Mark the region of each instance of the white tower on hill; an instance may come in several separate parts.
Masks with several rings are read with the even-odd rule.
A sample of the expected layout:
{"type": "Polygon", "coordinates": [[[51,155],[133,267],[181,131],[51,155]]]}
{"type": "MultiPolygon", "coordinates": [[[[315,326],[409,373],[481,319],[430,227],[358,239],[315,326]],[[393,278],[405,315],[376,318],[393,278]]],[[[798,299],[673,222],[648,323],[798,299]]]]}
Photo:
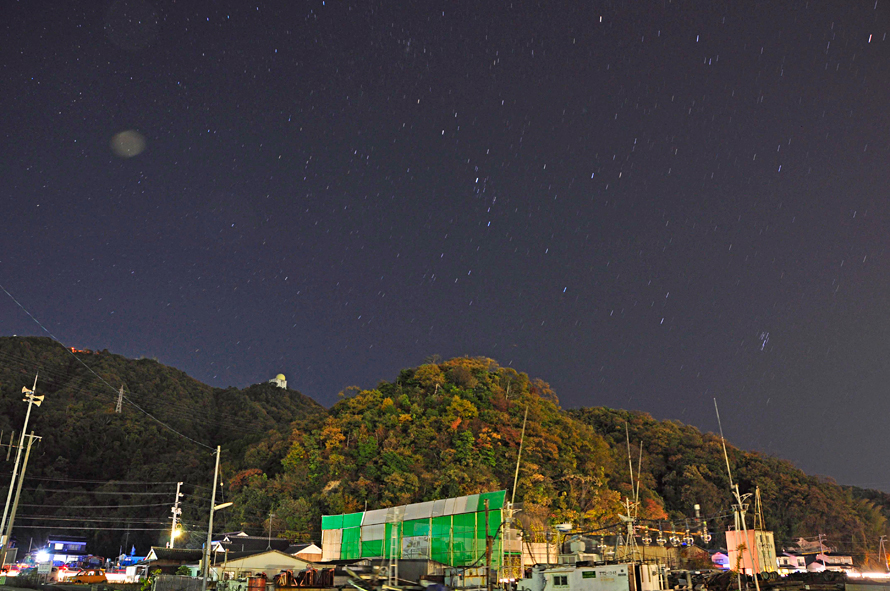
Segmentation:
{"type": "Polygon", "coordinates": [[[287,385],[286,378],[284,374],[279,374],[275,378],[269,381],[269,383],[274,383],[278,388],[286,389],[287,385]]]}

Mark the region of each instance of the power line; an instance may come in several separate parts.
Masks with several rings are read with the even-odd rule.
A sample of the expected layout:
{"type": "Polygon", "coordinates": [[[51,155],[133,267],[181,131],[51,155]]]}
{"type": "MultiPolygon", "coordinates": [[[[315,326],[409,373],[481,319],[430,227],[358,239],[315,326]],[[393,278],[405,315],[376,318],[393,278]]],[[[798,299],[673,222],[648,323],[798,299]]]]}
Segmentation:
{"type": "Polygon", "coordinates": [[[116,522],[123,523],[152,524],[165,524],[165,521],[154,518],[98,518],[74,516],[72,517],[46,516],[17,516],[17,519],[25,519],[38,520],[50,522],[55,521],[76,521],[91,522],[112,523],[116,522]]]}
{"type": "MultiPolygon", "coordinates": [[[[218,421],[209,420],[195,415],[192,406],[186,403],[174,404],[167,402],[160,403],[153,399],[154,403],[166,409],[167,413],[175,416],[193,425],[198,424],[209,428],[220,425],[218,421]]],[[[92,389],[74,387],[70,382],[90,379],[89,375],[72,375],[72,372],[62,372],[41,368],[41,374],[49,374],[48,378],[43,381],[55,382],[62,392],[78,392],[95,395],[92,389]]],[[[258,428],[249,422],[238,423],[227,419],[226,424],[227,430],[240,432],[246,435],[262,435],[279,426],[270,418],[273,424],[265,428],[258,428]]],[[[0,358],[4,357],[30,371],[34,368],[35,361],[0,351],[0,358]]],[[[81,359],[77,358],[78,362],[89,370],[107,385],[106,381],[88,367],[81,359]]],[[[143,396],[136,392],[128,391],[130,395],[143,396]]],[[[66,353],[73,354],[70,350],[62,345],[66,353]]]]}
{"type": "MultiPolygon", "coordinates": [[[[45,370],[53,378],[45,381],[55,382],[63,392],[77,392],[96,395],[96,391],[83,388],[77,388],[70,385],[68,381],[88,380],[89,376],[84,375],[80,376],[55,372],[51,370],[45,370]]],[[[207,426],[215,425],[216,423],[195,417],[193,409],[183,404],[177,405],[163,404],[168,410],[168,414],[172,414],[191,424],[198,423],[207,426]]],[[[172,431],[189,439],[194,440],[170,427],[136,404],[132,400],[125,398],[133,407],[148,415],[160,424],[171,429],[172,431]]],[[[72,352],[63,346],[67,353],[75,356],[76,360],[104,384],[110,386],[108,382],[94,371],[72,352]]],[[[6,355],[8,359],[25,367],[31,368],[35,363],[31,361],[6,354],[0,352],[0,356],[6,355]]]]}
{"type": "MultiPolygon", "coordinates": [[[[72,495],[80,495],[84,496],[93,495],[111,495],[126,496],[130,495],[143,496],[159,496],[168,495],[170,491],[156,492],[105,491],[89,491],[73,489],[55,489],[33,488],[26,487],[22,489],[33,492],[42,492],[65,493],[72,495]]],[[[183,493],[183,496],[196,500],[198,504],[207,504],[211,500],[207,497],[191,494],[183,493]]],[[[111,508],[122,507],[135,507],[166,506],[170,503],[157,503],[159,504],[129,505],[112,505],[107,507],[111,508]]],[[[56,505],[34,504],[26,504],[25,506],[52,507],[75,507],[75,505],[56,505]]],[[[102,507],[89,505],[83,507],[102,507]]]]}
{"type": "MultiPolygon", "coordinates": [[[[99,518],[75,516],[71,517],[39,516],[23,516],[22,519],[36,520],[46,522],[86,522],[136,524],[148,525],[153,524],[162,525],[166,525],[168,521],[158,518],[99,518]]],[[[201,527],[201,524],[189,523],[183,523],[183,525],[192,528],[201,527]]],[[[22,527],[27,528],[34,527],[30,525],[23,525],[22,527]]]]}
{"type": "MultiPolygon", "coordinates": [[[[153,420],[160,425],[183,438],[188,440],[202,447],[209,449],[213,449],[212,447],[193,439],[178,431],[143,409],[138,405],[127,397],[122,398],[129,404],[153,420]]],[[[0,289],[8,296],[45,332],[57,343],[61,345],[60,340],[56,337],[31,314],[12,294],[7,291],[3,285],[0,285],[0,289]]],[[[117,389],[110,385],[105,379],[100,376],[71,351],[63,346],[65,350],[91,373],[117,394],[117,389]]]]}
{"type": "MultiPolygon", "coordinates": [[[[54,482],[69,482],[91,484],[115,485],[119,484],[128,485],[153,486],[164,486],[177,484],[177,482],[171,481],[125,481],[109,480],[69,479],[64,478],[36,477],[28,476],[27,480],[38,480],[54,482]]],[[[202,489],[209,490],[211,487],[188,483],[186,481],[185,485],[193,487],[197,489],[202,489]]],[[[11,476],[11,473],[0,473],[0,478],[11,476]]]]}
{"type": "Polygon", "coordinates": [[[110,509],[133,508],[158,507],[170,505],[167,503],[143,504],[121,505],[65,505],[29,504],[19,503],[19,507],[35,507],[58,508],[65,508],[72,509],[76,508],[81,509],[110,509]]]}
{"type": "Polygon", "coordinates": [[[92,530],[115,531],[168,531],[167,527],[160,528],[156,528],[106,527],[71,526],[60,525],[58,526],[47,526],[29,525],[27,529],[51,529],[55,530],[62,529],[92,530]]]}
{"type": "Polygon", "coordinates": [[[142,492],[120,491],[81,491],[69,489],[55,489],[33,488],[26,488],[23,490],[49,492],[62,492],[72,494],[85,494],[108,495],[115,495],[152,496],[169,495],[169,491],[157,492],[142,492]]]}
{"type": "MultiPolygon", "coordinates": [[[[22,489],[33,492],[66,493],[70,495],[80,495],[84,496],[93,495],[114,495],[125,496],[129,495],[144,496],[157,496],[168,495],[170,491],[148,492],[118,491],[96,490],[66,489],[55,489],[26,487],[22,489]]],[[[210,499],[204,496],[191,493],[183,493],[183,496],[190,498],[203,503],[208,503],[210,499]]],[[[166,506],[170,503],[160,503],[152,505],[113,505],[108,507],[151,506],[166,506]]],[[[73,507],[73,505],[50,505],[40,504],[38,505],[24,505],[28,506],[65,507],[73,507]]]]}
{"type": "MultiPolygon", "coordinates": [[[[191,425],[200,425],[208,428],[218,426],[220,422],[203,418],[194,414],[194,409],[186,403],[174,404],[152,400],[157,405],[165,409],[166,413],[187,422],[191,425]]],[[[50,374],[45,381],[56,383],[61,391],[68,393],[81,393],[95,395],[95,391],[82,387],[75,387],[69,382],[90,379],[87,375],[72,376],[71,373],[63,373],[41,368],[41,375],[45,373],[50,374]]],[[[262,435],[279,426],[274,424],[266,428],[247,427],[250,423],[240,423],[227,420],[226,427],[228,431],[235,431],[247,435],[262,435]]],[[[6,353],[0,351],[0,358],[5,357],[10,361],[29,369],[35,365],[34,361],[6,353]]],[[[81,360],[77,357],[78,361],[105,384],[110,384],[93,371],[81,360]]],[[[143,396],[136,392],[128,391],[130,395],[143,396]]],[[[66,348],[66,352],[73,354],[66,348]]],[[[127,401],[132,404],[131,400],[127,401]]]]}
{"type": "Polygon", "coordinates": [[[68,482],[83,483],[102,484],[125,485],[151,486],[172,485],[178,484],[172,481],[134,481],[112,480],[108,481],[100,480],[78,479],[55,478],[45,477],[33,477],[29,476],[27,480],[37,480],[57,482],[68,482]]]}
{"type": "MultiPolygon", "coordinates": [[[[91,379],[89,375],[74,375],[41,369],[44,372],[51,374],[47,381],[56,384],[61,391],[74,393],[78,392],[96,396],[96,392],[91,389],[74,387],[68,382],[91,379]]],[[[168,414],[172,414],[192,424],[196,423],[208,426],[216,425],[216,423],[199,417],[195,417],[194,410],[185,404],[174,405],[161,403],[167,410],[168,414]]],[[[6,356],[11,361],[29,369],[36,364],[32,361],[0,352],[0,357],[6,356]]],[[[81,360],[77,358],[80,363],[97,378],[105,384],[109,385],[106,380],[94,372],[81,360]]],[[[147,412],[134,404],[133,406],[147,412]]],[[[66,352],[73,354],[66,348],[66,352]]],[[[129,391],[130,394],[139,394],[129,391]]]]}

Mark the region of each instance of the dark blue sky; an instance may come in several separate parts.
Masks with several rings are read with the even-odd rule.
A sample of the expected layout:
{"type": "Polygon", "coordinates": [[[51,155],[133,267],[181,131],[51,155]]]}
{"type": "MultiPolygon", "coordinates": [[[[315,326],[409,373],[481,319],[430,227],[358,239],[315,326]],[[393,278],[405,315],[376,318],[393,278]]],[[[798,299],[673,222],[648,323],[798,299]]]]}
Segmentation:
{"type": "MultiPolygon", "coordinates": [[[[271,2],[116,2],[7,2],[2,9],[3,140],[0,192],[0,283],[66,345],[156,358],[214,386],[245,386],[285,372],[291,386],[329,406],[347,385],[370,387],[429,356],[483,355],[550,382],[566,407],[599,405],[642,410],[716,431],[712,398],[719,399],[727,437],[738,445],[788,458],[809,472],[890,491],[890,459],[880,450],[890,405],[890,282],[888,273],[890,40],[890,3],[810,2],[271,2]],[[145,138],[145,150],[136,155],[115,155],[111,138],[130,129],[145,138]]],[[[44,334],[5,294],[0,307],[1,334],[44,334]]]]}

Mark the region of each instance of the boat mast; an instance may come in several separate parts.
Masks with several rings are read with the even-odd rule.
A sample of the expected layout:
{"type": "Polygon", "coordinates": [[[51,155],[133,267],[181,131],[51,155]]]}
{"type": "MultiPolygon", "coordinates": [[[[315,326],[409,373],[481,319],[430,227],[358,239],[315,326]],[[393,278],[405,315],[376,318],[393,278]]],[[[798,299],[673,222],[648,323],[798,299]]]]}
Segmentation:
{"type": "MultiPolygon", "coordinates": [[[[740,494],[738,485],[733,482],[728,455],[722,429],[716,398],[714,398],[715,411],[717,417],[723,451],[726,464],[731,493],[735,496],[736,503],[733,507],[736,530],[738,533],[740,524],[749,558],[751,562],[756,591],[760,591],[757,575],[758,569],[753,557],[751,549],[748,545],[748,536],[745,518],[745,514],[747,509],[747,504],[743,502],[750,496],[750,492],[743,496],[740,494]]],[[[741,581],[741,575],[739,572],[738,577],[738,582],[739,590],[742,590],[741,581]]],[[[756,532],[755,534],[755,544],[756,542],[756,532]]]]}
{"type": "MultiPolygon", "coordinates": [[[[625,502],[625,507],[627,515],[620,518],[626,523],[627,535],[624,547],[625,549],[625,558],[633,559],[636,552],[635,533],[635,523],[638,513],[639,481],[639,473],[635,483],[631,451],[629,439],[629,430],[628,423],[625,421],[626,441],[631,490],[631,495],[633,499],[626,497],[625,502]]],[[[641,469],[642,451],[642,443],[641,441],[640,462],[641,469]]]]}
{"type": "Polygon", "coordinates": [[[526,406],[521,435],[520,444],[517,457],[516,469],[515,470],[513,487],[511,499],[511,509],[515,502],[515,498],[521,457],[522,452],[528,412],[528,405],[526,406]]]}
{"type": "MultiPolygon", "coordinates": [[[[515,498],[518,481],[518,476],[520,465],[522,451],[529,407],[527,403],[525,410],[523,424],[521,432],[520,444],[517,457],[511,500],[506,513],[506,521],[510,524],[511,530],[513,521],[515,498]]],[[[519,563],[520,569],[520,573],[524,572],[524,554],[520,543],[520,558],[519,563]]],[[[501,543],[501,561],[502,569],[504,562],[505,544],[501,543]]],[[[507,540],[512,531],[504,533],[503,539],[507,540]]],[[[509,391],[509,383],[508,385],[508,393],[509,391]]]]}

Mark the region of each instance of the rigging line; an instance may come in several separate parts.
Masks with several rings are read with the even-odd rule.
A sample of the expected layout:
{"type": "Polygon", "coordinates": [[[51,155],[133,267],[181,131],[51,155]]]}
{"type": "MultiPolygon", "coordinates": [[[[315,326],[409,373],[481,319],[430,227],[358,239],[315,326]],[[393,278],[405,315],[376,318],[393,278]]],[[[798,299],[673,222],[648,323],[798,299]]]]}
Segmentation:
{"type": "MultiPolygon", "coordinates": [[[[57,343],[62,346],[68,353],[89,371],[116,393],[119,391],[104,379],[66,347],[62,345],[60,340],[47,329],[13,296],[0,283],[0,289],[16,303],[33,321],[57,343]]],[[[191,438],[184,434],[174,429],[140,407],[127,397],[123,397],[128,403],[162,426],[174,433],[200,446],[215,451],[213,447],[209,446],[191,438]]]]}

